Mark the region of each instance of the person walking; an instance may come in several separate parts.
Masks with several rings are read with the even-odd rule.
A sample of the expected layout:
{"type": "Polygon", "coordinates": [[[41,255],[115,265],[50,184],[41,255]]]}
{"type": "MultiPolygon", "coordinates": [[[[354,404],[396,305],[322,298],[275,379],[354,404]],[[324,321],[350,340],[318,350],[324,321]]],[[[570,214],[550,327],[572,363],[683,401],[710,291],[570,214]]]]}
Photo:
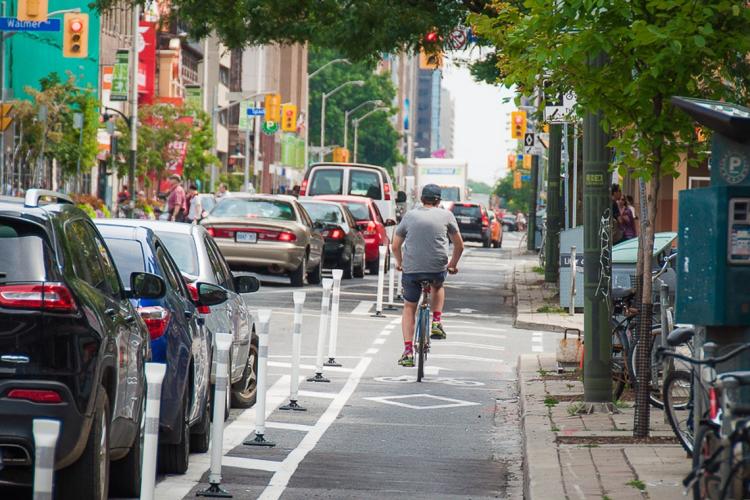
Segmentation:
{"type": "Polygon", "coordinates": [[[618,210],[620,215],[618,216],[617,221],[622,231],[622,239],[619,241],[625,241],[636,237],[637,235],[634,213],[631,206],[628,203],[627,198],[622,196],[617,200],[618,210]]]}
{"type": "Polygon", "coordinates": [[[620,206],[622,205],[621,201],[623,197],[619,184],[613,183],[611,186],[611,198],[612,206],[611,210],[612,232],[612,244],[616,244],[624,240],[624,232],[620,220],[620,206]]]}
{"type": "Polygon", "coordinates": [[[169,216],[167,220],[177,222],[184,222],[187,210],[186,209],[186,195],[181,183],[181,176],[174,174],[169,176],[170,188],[167,197],[167,208],[169,216]]]}
{"type": "Polygon", "coordinates": [[[217,201],[227,196],[228,196],[229,192],[227,187],[225,183],[220,183],[217,191],[214,195],[217,201]]]}
{"type": "Polygon", "coordinates": [[[201,217],[202,208],[198,194],[198,187],[194,184],[190,184],[186,200],[186,204],[188,208],[188,214],[187,212],[186,222],[191,223],[197,223],[201,217]]]}

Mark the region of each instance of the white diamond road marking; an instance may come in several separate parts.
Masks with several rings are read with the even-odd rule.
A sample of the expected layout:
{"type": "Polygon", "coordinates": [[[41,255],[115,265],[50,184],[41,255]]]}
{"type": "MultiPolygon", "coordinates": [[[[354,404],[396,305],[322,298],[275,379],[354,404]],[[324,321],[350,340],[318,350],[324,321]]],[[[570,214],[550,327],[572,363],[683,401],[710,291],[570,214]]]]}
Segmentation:
{"type": "Polygon", "coordinates": [[[480,403],[461,400],[426,394],[416,394],[395,396],[379,397],[368,397],[363,399],[412,409],[421,410],[436,409],[451,408],[480,405],[480,403]],[[419,405],[414,405],[395,400],[425,398],[432,399],[439,401],[447,402],[447,404],[419,405]]]}

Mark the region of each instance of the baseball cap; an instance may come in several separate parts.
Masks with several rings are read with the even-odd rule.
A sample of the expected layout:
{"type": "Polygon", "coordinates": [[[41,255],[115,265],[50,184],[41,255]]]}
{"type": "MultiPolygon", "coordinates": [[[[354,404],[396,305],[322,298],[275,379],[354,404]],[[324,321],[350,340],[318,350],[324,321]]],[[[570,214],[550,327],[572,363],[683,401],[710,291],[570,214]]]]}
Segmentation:
{"type": "Polygon", "coordinates": [[[421,197],[429,199],[441,199],[441,189],[438,185],[434,184],[428,184],[423,187],[421,197]]]}

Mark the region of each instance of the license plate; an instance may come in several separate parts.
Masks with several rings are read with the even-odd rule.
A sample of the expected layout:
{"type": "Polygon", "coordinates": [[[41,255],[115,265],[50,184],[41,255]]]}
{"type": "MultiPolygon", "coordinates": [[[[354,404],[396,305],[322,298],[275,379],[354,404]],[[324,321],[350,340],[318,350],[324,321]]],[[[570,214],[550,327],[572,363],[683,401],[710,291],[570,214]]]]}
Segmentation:
{"type": "Polygon", "coordinates": [[[257,233],[253,232],[236,232],[236,241],[244,243],[257,243],[257,233]]]}
{"type": "Polygon", "coordinates": [[[458,222],[460,222],[466,224],[473,222],[471,217],[461,216],[458,217],[458,218],[458,222]]]}

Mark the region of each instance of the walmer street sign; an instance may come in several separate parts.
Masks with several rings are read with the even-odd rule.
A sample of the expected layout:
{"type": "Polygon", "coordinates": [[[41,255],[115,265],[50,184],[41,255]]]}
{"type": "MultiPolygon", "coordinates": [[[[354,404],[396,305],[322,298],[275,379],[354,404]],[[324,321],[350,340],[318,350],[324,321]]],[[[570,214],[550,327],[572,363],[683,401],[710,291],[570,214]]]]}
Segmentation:
{"type": "Polygon", "coordinates": [[[256,108],[248,107],[247,110],[247,116],[264,116],[265,112],[265,108],[256,108]]]}
{"type": "Polygon", "coordinates": [[[22,21],[15,18],[7,17],[0,17],[0,31],[28,32],[32,31],[41,32],[57,32],[61,31],[61,23],[60,19],[49,19],[43,22],[37,21],[22,21]]]}

